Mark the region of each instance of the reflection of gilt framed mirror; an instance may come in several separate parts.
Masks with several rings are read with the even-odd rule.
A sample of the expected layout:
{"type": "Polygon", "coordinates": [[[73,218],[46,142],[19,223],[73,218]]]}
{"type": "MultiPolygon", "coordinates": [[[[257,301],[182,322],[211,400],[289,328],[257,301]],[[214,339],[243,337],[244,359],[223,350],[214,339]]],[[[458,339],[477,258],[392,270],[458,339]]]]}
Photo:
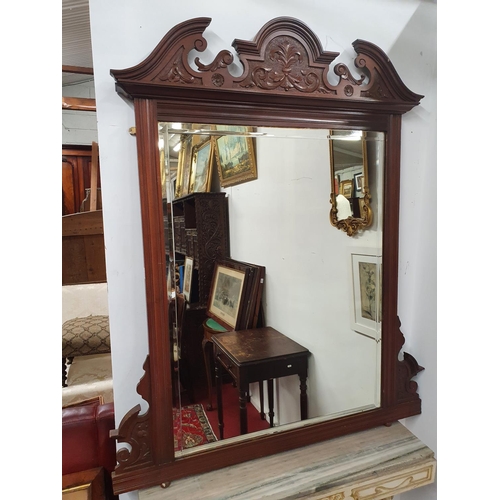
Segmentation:
{"type": "Polygon", "coordinates": [[[411,92],[403,83],[386,55],[375,45],[358,39],[353,45],[357,55],[354,64],[362,76],[357,78],[343,62],[329,68],[338,54],[324,51],[316,35],[300,20],[282,17],[268,22],[251,41],[234,40],[233,45],[244,70],[236,77],[228,69],[234,55],[225,49],[208,65],[195,58],[193,66],[189,63],[191,50],[202,52],[208,45],[202,34],[210,23],[210,18],[190,19],[171,29],[146,59],[132,68],[112,71],[118,93],[133,101],[135,109],[145,267],[149,349],[138,391],[148,405],[138,404],[125,415],[114,434],[123,447],[118,450],[114,484],[116,494],[147,487],[400,420],[421,412],[421,403],[413,377],[421,368],[410,354],[399,355],[404,342],[397,313],[398,284],[399,174],[401,116],[419,104],[421,96],[411,92]],[[193,287],[188,317],[198,311],[202,323],[205,311],[202,300],[208,283],[201,278],[202,267],[215,261],[220,251],[231,252],[229,257],[266,266],[265,322],[308,348],[312,355],[308,375],[309,419],[300,422],[286,398],[299,388],[278,385],[279,427],[188,449],[174,450],[174,406],[179,395],[171,373],[169,322],[169,295],[165,246],[164,213],[171,213],[174,232],[178,226],[187,239],[175,242],[187,255],[196,236],[198,246],[194,255],[193,279],[198,279],[198,290],[193,287]],[[162,197],[160,158],[168,162],[168,149],[161,155],[158,137],[180,136],[181,145],[196,144],[216,129],[213,125],[245,127],[241,136],[254,139],[257,175],[247,182],[222,189],[220,193],[200,193],[178,197],[165,212],[162,197]],[[359,335],[352,330],[347,291],[352,278],[344,257],[352,240],[339,231],[333,231],[326,215],[332,209],[332,223],[341,224],[337,206],[329,203],[332,192],[341,180],[350,180],[350,198],[358,198],[360,217],[352,217],[350,229],[364,247],[382,248],[380,288],[382,292],[380,336],[359,335]],[[362,166],[347,179],[347,162],[332,173],[330,155],[343,141],[336,136],[361,135],[361,158],[351,162],[362,166]],[[349,363],[344,372],[322,378],[323,367],[335,368],[336,354],[349,363]],[[366,399],[354,401],[362,386],[366,384],[366,399]],[[292,313],[300,309],[310,312],[299,319],[292,313]],[[350,342],[351,355],[338,348],[350,342]],[[202,230],[210,236],[201,244],[202,230]],[[369,363],[359,354],[366,350],[369,363]]]}
{"type": "Polygon", "coordinates": [[[370,182],[371,176],[369,171],[375,171],[380,161],[380,155],[383,149],[374,145],[375,140],[383,144],[384,138],[383,134],[377,132],[356,130],[352,131],[344,131],[332,130],[330,144],[331,186],[331,195],[330,200],[332,207],[330,211],[330,220],[332,225],[352,236],[362,229],[370,227],[373,219],[373,211],[371,205],[370,182]]]}

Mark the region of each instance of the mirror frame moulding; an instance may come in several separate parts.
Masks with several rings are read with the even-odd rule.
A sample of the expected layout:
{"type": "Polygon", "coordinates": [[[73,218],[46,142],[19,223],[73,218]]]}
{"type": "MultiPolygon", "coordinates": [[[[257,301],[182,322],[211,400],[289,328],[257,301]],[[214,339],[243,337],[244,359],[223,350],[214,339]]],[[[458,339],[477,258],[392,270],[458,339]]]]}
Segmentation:
{"type": "Polygon", "coordinates": [[[414,377],[422,368],[409,353],[400,354],[404,341],[397,313],[401,116],[418,105],[423,96],[414,93],[405,86],[386,54],[376,46],[360,39],[352,43],[357,55],[353,63],[363,76],[355,78],[345,64],[339,63],[332,69],[339,80],[335,86],[329,82],[330,63],[340,54],[323,51],[319,39],[301,20],[287,17],[275,18],[263,26],[253,41],[234,40],[233,45],[243,67],[243,74],[235,77],[228,70],[234,55],[228,50],[221,51],[210,64],[203,64],[195,57],[196,71],[188,62],[188,53],[194,49],[202,53],[208,45],[202,35],[211,22],[211,18],[201,17],[182,22],[169,31],[144,61],[128,69],[109,71],[115,80],[116,91],[126,99],[134,101],[144,253],[149,353],[144,363],[144,374],[137,386],[137,392],[150,405],[142,415],[140,403],[130,410],[111,434],[117,441],[129,445],[117,450],[117,465],[113,475],[113,487],[116,494],[158,485],[167,486],[172,480],[220,468],[394,422],[421,413],[421,402],[414,377]],[[381,404],[379,408],[346,416],[313,422],[305,421],[302,425],[227,443],[222,442],[199,451],[175,457],[173,439],[172,396],[169,352],[168,309],[161,187],[159,171],[158,121],[300,127],[352,130],[373,130],[385,133],[385,152],[383,229],[383,306],[381,404]]]}

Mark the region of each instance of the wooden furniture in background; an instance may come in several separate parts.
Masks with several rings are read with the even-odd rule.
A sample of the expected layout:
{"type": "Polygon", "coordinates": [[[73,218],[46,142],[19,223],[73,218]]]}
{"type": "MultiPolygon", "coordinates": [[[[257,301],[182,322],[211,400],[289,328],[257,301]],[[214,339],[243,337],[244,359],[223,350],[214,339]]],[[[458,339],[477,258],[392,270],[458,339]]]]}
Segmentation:
{"type": "Polygon", "coordinates": [[[68,285],[106,282],[105,252],[102,213],[101,209],[96,211],[84,212],[68,215],[62,217],[62,285],[68,285]]]}
{"type": "Polygon", "coordinates": [[[225,257],[229,257],[229,222],[227,200],[226,193],[193,193],[177,199],[173,201],[174,250],[176,254],[176,262],[183,264],[185,256],[193,257],[194,261],[190,299],[190,309],[201,308],[205,309],[207,305],[212,281],[215,261],[225,257]]]}
{"type": "MultiPolygon", "coordinates": [[[[82,204],[87,196],[87,190],[90,190],[91,186],[92,154],[92,146],[78,146],[64,145],[62,148],[62,194],[63,200],[62,205],[62,215],[67,215],[82,211],[82,204]]],[[[96,184],[97,196],[96,209],[101,209],[100,194],[100,173],[98,157],[94,162],[96,173],[96,184]]]]}
{"type": "Polygon", "coordinates": [[[104,477],[104,469],[102,467],[73,473],[62,476],[62,500],[106,500],[104,477]]]}
{"type": "MultiPolygon", "coordinates": [[[[222,333],[213,336],[217,392],[218,419],[220,439],[223,439],[223,413],[221,367],[225,368],[228,373],[233,377],[239,391],[240,413],[240,433],[245,435],[248,431],[247,426],[247,413],[246,406],[250,383],[267,380],[268,399],[270,427],[273,427],[274,409],[274,394],[273,379],[298,374],[300,381],[300,408],[301,420],[306,420],[308,415],[307,404],[307,373],[309,350],[279,332],[271,327],[260,328],[222,333]]],[[[262,400],[262,385],[261,387],[261,402],[262,400]]]]}
{"type": "Polygon", "coordinates": [[[194,262],[191,286],[190,301],[185,308],[181,349],[184,363],[191,367],[191,380],[204,384],[206,375],[202,345],[204,336],[202,323],[206,318],[206,308],[209,296],[215,261],[229,256],[229,221],[227,199],[225,193],[194,193],[174,200],[171,214],[165,209],[163,214],[164,220],[165,250],[173,281],[175,274],[174,264],[183,264],[186,256],[193,258],[194,262]],[[173,217],[173,235],[171,229],[172,225],[170,217],[173,217]]]}

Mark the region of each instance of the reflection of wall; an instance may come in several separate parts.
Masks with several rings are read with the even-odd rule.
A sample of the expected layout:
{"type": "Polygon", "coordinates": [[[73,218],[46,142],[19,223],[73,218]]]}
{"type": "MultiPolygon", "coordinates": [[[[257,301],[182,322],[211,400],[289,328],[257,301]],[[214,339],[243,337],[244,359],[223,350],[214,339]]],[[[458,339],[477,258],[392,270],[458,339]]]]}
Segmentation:
{"type": "MultiPolygon", "coordinates": [[[[62,144],[83,145],[90,145],[94,142],[98,142],[97,135],[97,121],[96,112],[86,111],[62,110],[62,144]]],[[[73,85],[62,87],[62,96],[67,97],[95,98],[94,85],[94,81],[73,85]]]]}
{"type": "MultiPolygon", "coordinates": [[[[302,139],[259,139],[256,144],[258,180],[228,189],[231,244],[231,252],[233,258],[266,266],[265,313],[267,323],[311,350],[308,390],[311,417],[347,410],[375,403],[377,372],[376,341],[354,333],[350,328],[351,271],[348,265],[348,255],[352,248],[380,245],[378,235],[373,231],[367,231],[353,239],[332,226],[329,221],[330,199],[330,170],[328,142],[302,139]]],[[[280,423],[299,420],[298,383],[296,376],[278,381],[278,407],[280,423]]],[[[325,138],[325,132],[309,130],[308,135],[325,138]]]]}
{"type": "MultiPolygon", "coordinates": [[[[400,277],[400,314],[407,347],[427,369],[418,375],[419,391],[423,400],[423,414],[406,422],[429,447],[436,449],[436,415],[435,408],[436,374],[433,364],[436,350],[435,287],[435,199],[436,164],[435,101],[435,31],[436,5],[431,2],[375,2],[371,0],[353,0],[346,2],[316,1],[313,5],[289,2],[285,7],[277,2],[258,3],[258,9],[247,8],[245,17],[237,7],[228,9],[228,3],[216,0],[209,3],[199,0],[176,4],[174,10],[168,2],[127,0],[112,2],[90,0],[93,53],[99,121],[101,172],[104,198],[110,318],[112,329],[115,413],[117,421],[137,403],[145,404],[136,392],[137,383],[143,375],[142,365],[147,353],[147,328],[141,224],[135,138],[127,133],[135,121],[133,107],[117,94],[108,70],[130,67],[142,61],[171,27],[187,19],[198,16],[210,16],[213,20],[208,31],[209,49],[213,55],[223,49],[230,49],[233,38],[252,39],[265,22],[277,16],[288,15],[301,19],[316,33],[326,50],[342,52],[337,61],[347,62],[354,73],[352,42],[359,38],[373,42],[385,50],[405,83],[413,91],[427,96],[419,106],[403,117],[402,189],[400,277]]],[[[428,500],[436,498],[435,485],[416,491],[428,500]]],[[[137,493],[126,493],[121,500],[137,499],[137,493]]],[[[202,56],[202,62],[211,63],[210,56],[202,56]]],[[[401,495],[404,500],[413,492],[401,495]]]]}

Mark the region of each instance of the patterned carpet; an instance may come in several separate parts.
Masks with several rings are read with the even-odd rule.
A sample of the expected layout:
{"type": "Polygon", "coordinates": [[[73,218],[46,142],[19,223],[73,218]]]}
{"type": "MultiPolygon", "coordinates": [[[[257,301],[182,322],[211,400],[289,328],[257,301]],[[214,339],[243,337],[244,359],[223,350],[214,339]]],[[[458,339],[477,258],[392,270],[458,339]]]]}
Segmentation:
{"type": "Polygon", "coordinates": [[[200,404],[183,406],[182,410],[174,409],[174,441],[175,451],[179,451],[211,442],[218,441],[208,420],[203,408],[200,404]]]}

